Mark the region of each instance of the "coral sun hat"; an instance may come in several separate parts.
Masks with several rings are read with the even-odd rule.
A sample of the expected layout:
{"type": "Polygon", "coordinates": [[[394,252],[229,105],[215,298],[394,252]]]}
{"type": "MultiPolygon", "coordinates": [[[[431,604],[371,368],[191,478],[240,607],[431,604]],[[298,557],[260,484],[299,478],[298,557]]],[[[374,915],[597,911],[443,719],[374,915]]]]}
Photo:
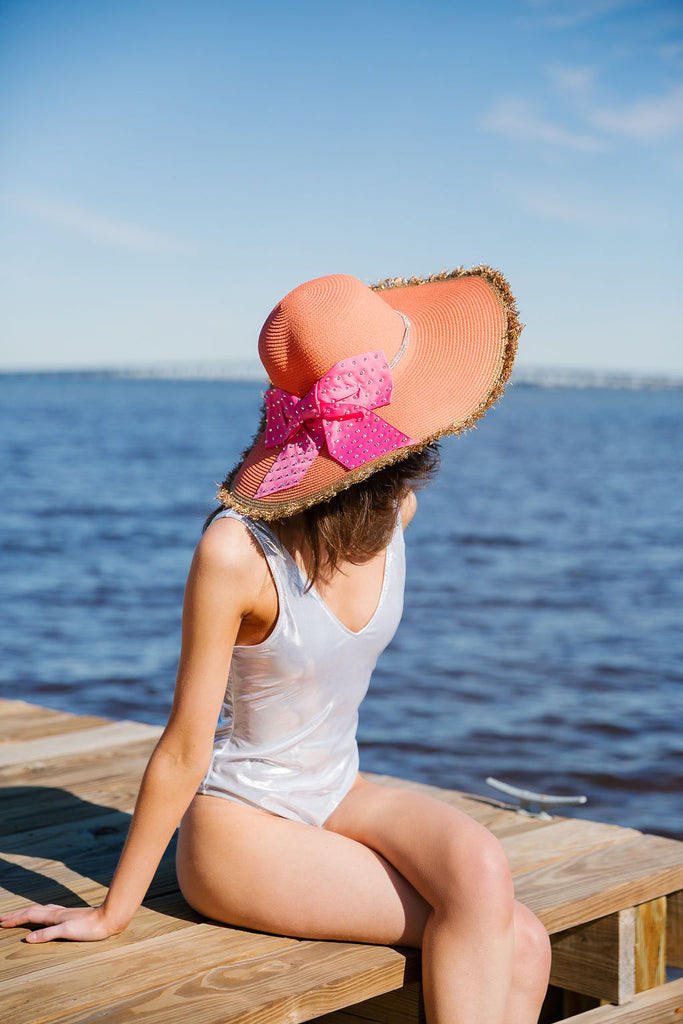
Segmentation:
{"type": "Polygon", "coordinates": [[[389,279],[371,287],[348,275],[331,275],[306,282],[289,293],[271,312],[259,336],[259,355],[272,385],[266,393],[266,420],[253,444],[219,490],[218,500],[252,518],[268,520],[289,516],[322,501],[443,436],[468,430],[500,397],[510,373],[521,327],[508,283],[500,273],[485,265],[421,279],[389,279]]]}

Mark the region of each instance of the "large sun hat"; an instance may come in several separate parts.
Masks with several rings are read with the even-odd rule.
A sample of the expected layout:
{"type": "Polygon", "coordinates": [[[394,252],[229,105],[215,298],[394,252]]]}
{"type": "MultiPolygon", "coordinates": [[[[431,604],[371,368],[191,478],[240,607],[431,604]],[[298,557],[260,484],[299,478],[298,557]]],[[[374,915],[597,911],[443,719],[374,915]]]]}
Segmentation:
{"type": "Polygon", "coordinates": [[[259,433],[219,490],[219,501],[254,519],[272,520],[292,515],[323,501],[445,435],[467,431],[501,397],[510,374],[521,326],[509,284],[500,272],[482,265],[466,270],[462,268],[424,278],[392,278],[369,287],[354,277],[338,274],[317,278],[295,288],[273,308],[260,333],[258,351],[270,383],[259,433]]]}

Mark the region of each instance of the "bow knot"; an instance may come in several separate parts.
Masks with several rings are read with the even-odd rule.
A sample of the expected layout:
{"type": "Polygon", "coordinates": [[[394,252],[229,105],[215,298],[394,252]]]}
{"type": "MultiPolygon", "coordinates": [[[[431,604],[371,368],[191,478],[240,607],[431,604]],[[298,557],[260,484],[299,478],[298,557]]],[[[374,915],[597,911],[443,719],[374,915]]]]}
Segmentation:
{"type": "Polygon", "coordinates": [[[301,398],[276,386],[266,392],[267,425],[266,447],[285,446],[269,470],[256,493],[256,498],[296,486],[303,477],[325,444],[332,458],[349,469],[353,469],[391,451],[413,443],[411,439],[378,416],[373,410],[389,404],[392,390],[392,375],[384,353],[379,351],[357,355],[338,362],[301,398]]]}

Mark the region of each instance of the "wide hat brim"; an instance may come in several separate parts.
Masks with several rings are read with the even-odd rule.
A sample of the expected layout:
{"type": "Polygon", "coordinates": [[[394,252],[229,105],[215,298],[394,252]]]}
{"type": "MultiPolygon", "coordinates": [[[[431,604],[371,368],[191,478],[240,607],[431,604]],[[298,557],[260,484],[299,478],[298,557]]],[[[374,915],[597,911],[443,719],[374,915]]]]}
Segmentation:
{"type": "MultiPolygon", "coordinates": [[[[466,270],[462,268],[425,278],[389,279],[370,287],[387,304],[408,318],[410,326],[407,348],[392,370],[393,386],[390,404],[376,410],[379,416],[413,440],[410,445],[389,452],[349,471],[323,448],[297,485],[256,499],[255,495],[263,480],[282,450],[282,446],[266,448],[264,427],[219,490],[219,501],[253,519],[273,520],[293,515],[308,507],[330,499],[333,495],[446,435],[460,433],[471,428],[501,396],[509,377],[521,328],[514,299],[504,275],[485,265],[466,270]]],[[[377,339],[374,348],[382,348],[381,339],[377,339]]]]}

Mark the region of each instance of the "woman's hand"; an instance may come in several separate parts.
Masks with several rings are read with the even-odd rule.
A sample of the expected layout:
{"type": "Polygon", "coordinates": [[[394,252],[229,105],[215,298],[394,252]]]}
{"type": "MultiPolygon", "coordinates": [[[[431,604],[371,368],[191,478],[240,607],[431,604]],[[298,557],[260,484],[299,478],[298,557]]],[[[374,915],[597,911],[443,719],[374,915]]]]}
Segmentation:
{"type": "Polygon", "coordinates": [[[111,923],[106,921],[102,907],[67,908],[56,905],[33,905],[14,912],[0,915],[0,927],[7,928],[36,924],[48,926],[29,933],[26,937],[26,942],[37,943],[46,942],[56,939],[63,939],[79,941],[95,941],[105,939],[124,929],[113,927],[111,923]]]}

